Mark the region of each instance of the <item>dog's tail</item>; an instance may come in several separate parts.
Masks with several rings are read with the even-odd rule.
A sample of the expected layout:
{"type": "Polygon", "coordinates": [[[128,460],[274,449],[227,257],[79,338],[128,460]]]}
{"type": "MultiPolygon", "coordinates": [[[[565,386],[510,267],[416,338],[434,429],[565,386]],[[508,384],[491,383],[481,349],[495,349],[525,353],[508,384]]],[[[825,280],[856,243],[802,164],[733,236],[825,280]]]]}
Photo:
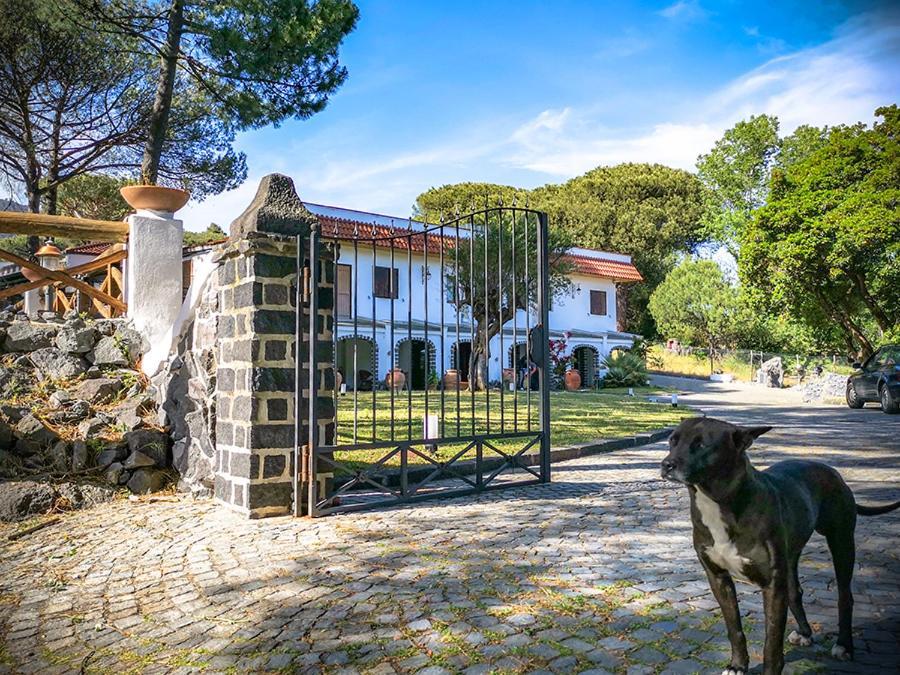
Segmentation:
{"type": "Polygon", "coordinates": [[[899,508],[900,508],[900,500],[892,504],[880,506],[869,506],[858,504],[856,504],[856,510],[859,515],[868,516],[878,515],[890,512],[899,508]]]}

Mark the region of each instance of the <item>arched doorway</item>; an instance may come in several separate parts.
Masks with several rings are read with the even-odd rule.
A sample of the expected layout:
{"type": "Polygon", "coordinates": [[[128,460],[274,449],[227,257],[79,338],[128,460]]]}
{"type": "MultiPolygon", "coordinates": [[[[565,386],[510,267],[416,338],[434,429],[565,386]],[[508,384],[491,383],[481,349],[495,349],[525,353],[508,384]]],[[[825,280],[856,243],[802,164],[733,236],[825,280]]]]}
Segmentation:
{"type": "Polygon", "coordinates": [[[459,383],[468,383],[469,379],[469,372],[471,356],[471,342],[467,341],[460,341],[451,345],[451,367],[457,370],[459,374],[459,383]]]}
{"type": "Polygon", "coordinates": [[[338,339],[336,359],[336,366],[341,373],[348,390],[353,390],[355,385],[361,391],[371,391],[377,376],[377,348],[374,342],[369,338],[358,336],[346,336],[338,339]],[[355,365],[354,362],[354,348],[355,350],[355,365]]]}
{"type": "Polygon", "coordinates": [[[396,344],[394,363],[407,375],[407,385],[412,389],[425,389],[428,384],[429,375],[435,372],[435,347],[431,341],[418,338],[405,338],[396,344]]]}
{"type": "Polygon", "coordinates": [[[595,347],[588,345],[580,345],[573,349],[574,368],[580,373],[583,388],[594,388],[597,384],[598,380],[599,362],[599,352],[595,347]]]}

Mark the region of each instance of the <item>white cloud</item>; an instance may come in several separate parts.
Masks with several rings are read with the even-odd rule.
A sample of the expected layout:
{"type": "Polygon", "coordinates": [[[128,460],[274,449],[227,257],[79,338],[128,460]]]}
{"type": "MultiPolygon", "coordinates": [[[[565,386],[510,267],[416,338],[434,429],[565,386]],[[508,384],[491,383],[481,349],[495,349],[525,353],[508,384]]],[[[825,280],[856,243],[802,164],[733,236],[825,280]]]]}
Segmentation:
{"type": "Polygon", "coordinates": [[[564,177],[572,176],[598,165],[628,161],[657,162],[688,169],[692,168],[698,155],[707,150],[727,127],[751,115],[764,113],[779,116],[782,133],[789,133],[802,123],[820,126],[872,120],[875,108],[894,101],[900,89],[900,24],[869,19],[850,23],[832,40],[820,46],[773,59],[724,86],[701,101],[682,120],[661,122],[646,128],[610,129],[591,112],[565,108],[564,113],[547,110],[514,131],[509,139],[515,148],[508,158],[511,165],[564,177]]]}
{"type": "Polygon", "coordinates": [[[707,17],[707,12],[700,5],[697,0],[680,0],[666,7],[658,12],[662,16],[670,20],[689,21],[697,20],[707,17]]]}

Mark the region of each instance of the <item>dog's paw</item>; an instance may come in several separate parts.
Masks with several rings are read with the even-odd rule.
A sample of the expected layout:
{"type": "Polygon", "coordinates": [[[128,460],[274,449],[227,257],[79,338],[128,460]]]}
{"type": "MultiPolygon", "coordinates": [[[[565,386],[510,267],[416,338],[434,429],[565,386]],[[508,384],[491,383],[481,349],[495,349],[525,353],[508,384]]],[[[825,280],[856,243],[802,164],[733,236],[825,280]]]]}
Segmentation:
{"type": "Polygon", "coordinates": [[[721,675],[746,675],[746,670],[742,668],[729,667],[723,670],[721,675]]]}
{"type": "Polygon", "coordinates": [[[796,631],[792,631],[788,636],[788,641],[793,645],[799,646],[806,647],[811,645],[813,641],[811,636],[805,636],[801,634],[796,631]]]}
{"type": "Polygon", "coordinates": [[[848,661],[852,660],[852,653],[842,646],[836,643],[831,650],[831,654],[832,658],[842,661],[848,661]]]}

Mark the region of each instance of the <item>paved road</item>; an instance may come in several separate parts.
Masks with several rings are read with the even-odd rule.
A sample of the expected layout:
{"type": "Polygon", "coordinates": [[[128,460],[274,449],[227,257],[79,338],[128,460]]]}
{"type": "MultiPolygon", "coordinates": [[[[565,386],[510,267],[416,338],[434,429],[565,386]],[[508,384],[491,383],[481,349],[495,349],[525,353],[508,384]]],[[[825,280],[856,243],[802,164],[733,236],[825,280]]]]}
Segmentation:
{"type": "MultiPolygon", "coordinates": [[[[663,444],[556,464],[553,484],[401,509],[320,519],[245,521],[208,502],[116,503],[65,516],[62,523],[0,548],[0,672],[250,672],[267,671],[404,673],[571,672],[720,672],[729,652],[723,626],[690,545],[690,527],[685,490],[657,479],[663,444]]],[[[803,407],[779,393],[707,386],[681,399],[728,420],[776,425],[751,453],[760,466],[785,457],[815,457],[836,465],[864,501],[895,499],[900,490],[900,416],[889,417],[877,411],[803,407]]],[[[836,600],[830,563],[823,541],[815,534],[801,564],[807,611],[817,633],[814,647],[789,650],[787,671],[896,672],[900,666],[900,512],[862,520],[857,533],[859,553],[855,579],[857,662],[840,665],[827,657],[836,627],[836,600]]],[[[762,614],[760,593],[740,585],[755,669],[762,654],[762,614]]]]}

